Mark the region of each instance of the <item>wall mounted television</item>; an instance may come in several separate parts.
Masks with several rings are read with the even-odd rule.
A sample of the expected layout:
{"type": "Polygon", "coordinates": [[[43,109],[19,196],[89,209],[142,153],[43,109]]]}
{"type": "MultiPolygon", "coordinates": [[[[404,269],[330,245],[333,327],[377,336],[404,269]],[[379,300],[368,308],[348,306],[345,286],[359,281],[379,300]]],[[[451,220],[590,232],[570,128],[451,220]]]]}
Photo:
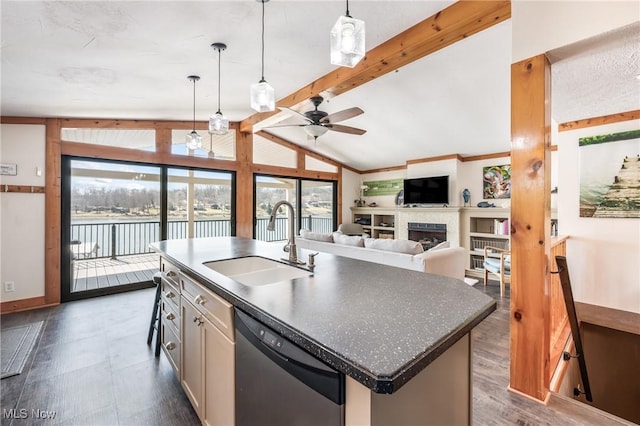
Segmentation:
{"type": "Polygon", "coordinates": [[[430,177],[407,179],[404,180],[404,204],[449,204],[449,176],[438,176],[436,177],[430,177]]]}

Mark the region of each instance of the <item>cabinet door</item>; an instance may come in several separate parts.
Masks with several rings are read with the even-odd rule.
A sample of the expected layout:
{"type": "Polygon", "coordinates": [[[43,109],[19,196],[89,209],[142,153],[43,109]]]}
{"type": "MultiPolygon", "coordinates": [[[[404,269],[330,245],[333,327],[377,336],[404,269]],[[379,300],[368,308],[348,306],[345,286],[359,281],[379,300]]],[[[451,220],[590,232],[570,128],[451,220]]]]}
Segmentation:
{"type": "Polygon", "coordinates": [[[214,426],[235,425],[235,344],[230,340],[216,327],[206,319],[203,325],[204,354],[205,358],[204,368],[205,390],[204,424],[214,426]]]}
{"type": "Polygon", "coordinates": [[[190,400],[195,411],[202,419],[203,374],[203,358],[202,331],[204,320],[202,314],[195,309],[187,300],[183,298],[181,305],[182,312],[181,316],[182,322],[182,366],[181,383],[184,390],[190,400]]]}

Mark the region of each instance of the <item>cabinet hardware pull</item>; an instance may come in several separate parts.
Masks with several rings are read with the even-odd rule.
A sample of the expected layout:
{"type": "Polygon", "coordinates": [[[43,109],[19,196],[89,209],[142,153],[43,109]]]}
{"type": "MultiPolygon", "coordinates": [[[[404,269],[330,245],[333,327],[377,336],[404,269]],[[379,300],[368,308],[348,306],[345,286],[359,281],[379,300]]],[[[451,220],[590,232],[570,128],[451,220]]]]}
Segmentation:
{"type": "Polygon", "coordinates": [[[199,295],[194,298],[194,303],[198,304],[203,305],[206,303],[206,299],[201,295],[199,295]]]}
{"type": "Polygon", "coordinates": [[[176,348],[176,344],[173,342],[168,342],[166,345],[167,350],[171,350],[170,351],[176,348]]]}
{"type": "Polygon", "coordinates": [[[175,317],[176,316],[172,313],[168,313],[166,316],[166,319],[169,320],[173,320],[175,317]]]}
{"type": "Polygon", "coordinates": [[[165,297],[169,299],[173,298],[174,296],[175,298],[175,294],[173,292],[169,291],[169,292],[165,294],[165,297]]]}
{"type": "Polygon", "coordinates": [[[168,276],[166,277],[173,277],[177,276],[176,272],[172,271],[168,271],[166,275],[168,276]]]}

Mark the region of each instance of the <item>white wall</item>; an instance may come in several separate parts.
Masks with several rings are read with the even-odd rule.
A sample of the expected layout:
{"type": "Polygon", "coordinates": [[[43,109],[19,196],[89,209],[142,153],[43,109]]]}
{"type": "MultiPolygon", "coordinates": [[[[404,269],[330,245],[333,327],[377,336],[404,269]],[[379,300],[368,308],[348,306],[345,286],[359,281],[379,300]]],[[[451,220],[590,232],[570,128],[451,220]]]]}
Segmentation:
{"type": "Polygon", "coordinates": [[[342,171],[342,222],[348,223],[351,222],[351,216],[352,216],[350,208],[355,206],[354,202],[359,196],[359,190],[362,179],[359,174],[343,168],[342,171]]]}
{"type": "Polygon", "coordinates": [[[619,28],[637,21],[640,16],[640,3],[636,0],[581,1],[515,0],[512,4],[512,62],[514,63],[581,40],[619,28]]]}
{"type": "MultiPolygon", "coordinates": [[[[1,302],[44,296],[45,234],[45,194],[0,193],[0,283],[2,283],[0,294],[1,302]],[[15,291],[7,293],[3,284],[7,281],[15,281],[15,291]]],[[[0,128],[0,161],[4,163],[17,164],[17,176],[0,176],[0,189],[5,185],[24,185],[45,186],[45,125],[24,125],[2,124],[0,128]],[[37,176],[37,169],[41,170],[41,176],[37,176]]]]}
{"type": "Polygon", "coordinates": [[[640,313],[640,219],[626,218],[579,218],[579,167],[578,138],[636,129],[640,129],[640,119],[620,123],[574,130],[559,133],[558,140],[559,179],[558,210],[559,229],[561,234],[570,236],[567,245],[567,257],[574,297],[578,301],[591,304],[640,313]]]}

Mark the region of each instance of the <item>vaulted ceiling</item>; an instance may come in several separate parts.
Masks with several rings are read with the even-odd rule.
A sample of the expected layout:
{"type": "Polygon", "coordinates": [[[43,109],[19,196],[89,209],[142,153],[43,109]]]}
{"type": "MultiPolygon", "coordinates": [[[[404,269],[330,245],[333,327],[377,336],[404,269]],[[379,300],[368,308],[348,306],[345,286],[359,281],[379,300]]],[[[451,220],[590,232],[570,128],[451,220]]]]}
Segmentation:
{"type": "MultiPolygon", "coordinates": [[[[214,42],[225,42],[229,48],[222,53],[221,109],[234,122],[250,117],[249,86],[260,79],[260,29],[261,3],[252,0],[185,2],[136,2],[84,1],[56,2],[2,0],[2,114],[8,116],[112,118],[125,119],[192,120],[193,85],[186,77],[194,73],[202,76],[196,87],[196,119],[204,121],[217,110],[217,56],[210,46],[214,42]]],[[[402,165],[406,160],[456,153],[466,156],[510,150],[510,97],[511,21],[505,21],[327,101],[319,108],[330,113],[359,105],[366,113],[342,123],[368,130],[363,137],[329,132],[314,142],[298,127],[270,129],[272,133],[361,170],[402,165]]],[[[280,99],[337,68],[329,63],[329,32],[336,19],[346,11],[344,1],[271,1],[265,4],[265,76],[280,99]]],[[[556,52],[554,60],[561,72],[554,74],[554,116],[559,122],[620,112],[620,102],[594,103],[581,101],[581,96],[595,97],[594,86],[611,98],[624,99],[622,109],[633,103],[632,95],[638,92],[638,81],[606,84],[602,79],[622,80],[621,74],[638,73],[638,26],[596,40],[597,44],[556,52]],[[606,63],[594,58],[588,60],[602,70],[612,63],[616,68],[598,73],[602,84],[592,85],[592,73],[584,71],[585,58],[608,53],[606,63]],[[572,58],[584,58],[571,66],[572,58]]],[[[367,51],[452,4],[453,1],[350,1],[350,15],[366,21],[367,51]]],[[[300,123],[299,118],[278,114],[279,123],[300,123]]]]}

